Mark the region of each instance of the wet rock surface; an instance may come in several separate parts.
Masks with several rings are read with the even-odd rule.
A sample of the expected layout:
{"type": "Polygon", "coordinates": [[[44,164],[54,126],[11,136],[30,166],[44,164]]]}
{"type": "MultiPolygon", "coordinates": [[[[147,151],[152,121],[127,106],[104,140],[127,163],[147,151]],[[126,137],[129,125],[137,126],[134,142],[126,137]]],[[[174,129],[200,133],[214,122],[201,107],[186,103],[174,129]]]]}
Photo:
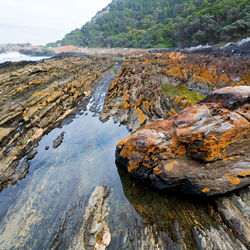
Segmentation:
{"type": "MultiPolygon", "coordinates": [[[[217,205],[215,201],[212,197],[200,198],[202,197],[193,197],[181,195],[177,195],[173,193],[165,193],[159,192],[141,183],[137,182],[128,175],[122,166],[117,165],[124,192],[127,198],[135,210],[143,219],[143,225],[139,221],[127,226],[126,237],[119,240],[123,242],[122,248],[135,249],[225,249],[246,249],[247,245],[237,238],[230,228],[223,223],[222,215],[216,211],[218,211],[217,205]],[[133,240],[135,237],[137,240],[133,240]]],[[[232,195],[227,195],[226,198],[228,198],[232,195]]],[[[247,189],[242,190],[246,193],[247,189]]],[[[239,220],[243,217],[238,217],[239,220]]]]}
{"type": "Polygon", "coordinates": [[[54,59],[48,60],[38,63],[15,63],[6,65],[0,69],[0,77],[1,81],[0,86],[0,118],[0,188],[11,183],[11,177],[15,172],[15,167],[20,159],[28,152],[41,137],[57,125],[67,116],[74,111],[79,103],[90,96],[95,86],[94,82],[104,73],[110,70],[114,62],[108,59],[93,57],[66,57],[59,59],[54,59]]]}
{"type": "Polygon", "coordinates": [[[187,108],[178,114],[173,116],[167,120],[158,120],[144,127],[122,141],[117,145],[116,158],[119,163],[123,165],[132,176],[148,183],[152,186],[160,190],[173,189],[177,189],[182,192],[192,194],[207,195],[222,194],[242,187],[250,184],[249,153],[249,144],[250,126],[248,118],[249,116],[249,109],[250,87],[242,86],[243,87],[226,88],[216,91],[195,105],[187,108]]]}
{"type": "Polygon", "coordinates": [[[250,197],[249,186],[247,188],[231,194],[226,197],[220,198],[217,201],[217,208],[222,217],[225,224],[231,229],[238,239],[239,238],[248,249],[250,248],[250,197]]]}
{"type": "Polygon", "coordinates": [[[77,237],[74,239],[73,244],[69,249],[105,249],[110,244],[111,238],[110,232],[107,224],[104,219],[107,214],[107,199],[109,195],[109,191],[107,187],[103,186],[98,186],[92,193],[89,199],[85,209],[84,218],[84,222],[77,237]]]}
{"type": "Polygon", "coordinates": [[[105,186],[96,186],[92,192],[85,205],[83,204],[76,205],[69,210],[65,215],[60,226],[59,230],[53,240],[48,249],[105,249],[110,243],[111,239],[111,235],[105,218],[108,214],[109,207],[108,202],[109,197],[110,193],[110,189],[105,186]],[[68,225],[73,223],[73,226],[69,227],[68,225]]]}
{"type": "Polygon", "coordinates": [[[53,142],[53,148],[56,148],[60,146],[63,141],[64,135],[66,133],[62,132],[53,142]]]}

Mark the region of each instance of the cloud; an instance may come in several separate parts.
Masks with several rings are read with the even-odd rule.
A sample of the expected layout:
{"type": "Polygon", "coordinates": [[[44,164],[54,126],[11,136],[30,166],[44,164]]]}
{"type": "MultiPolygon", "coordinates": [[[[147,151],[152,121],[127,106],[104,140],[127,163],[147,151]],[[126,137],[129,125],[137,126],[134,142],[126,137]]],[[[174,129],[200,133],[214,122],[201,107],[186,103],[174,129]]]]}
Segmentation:
{"type": "Polygon", "coordinates": [[[60,39],[67,33],[76,28],[78,28],[91,19],[96,13],[98,11],[105,7],[111,0],[66,0],[7,0],[0,0],[1,18],[0,43],[13,42],[17,42],[20,37],[20,41],[27,41],[38,44],[39,42],[39,36],[41,36],[40,43],[44,44],[48,42],[60,39]],[[26,31],[27,32],[22,32],[24,26],[26,31]]]}

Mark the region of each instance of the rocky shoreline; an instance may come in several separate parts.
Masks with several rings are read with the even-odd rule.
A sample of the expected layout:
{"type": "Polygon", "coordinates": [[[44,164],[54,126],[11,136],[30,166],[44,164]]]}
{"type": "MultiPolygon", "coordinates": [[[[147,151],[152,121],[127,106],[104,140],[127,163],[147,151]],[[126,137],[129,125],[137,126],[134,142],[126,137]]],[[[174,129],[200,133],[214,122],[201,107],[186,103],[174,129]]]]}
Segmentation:
{"type": "Polygon", "coordinates": [[[221,57],[237,57],[250,58],[250,38],[248,37],[235,43],[229,43],[222,46],[220,45],[216,45],[212,46],[208,45],[200,45],[195,47],[187,48],[165,49],[144,49],[122,48],[85,48],[73,46],[72,45],[66,46],[55,47],[39,46],[35,46],[28,43],[24,44],[0,44],[0,53],[17,52],[24,55],[33,56],[54,57],[52,56],[76,55],[80,56],[89,55],[95,56],[96,55],[114,56],[121,57],[125,56],[125,58],[128,54],[139,53],[162,53],[177,52],[191,54],[201,54],[216,58],[221,57]]]}
{"type": "MultiPolygon", "coordinates": [[[[109,88],[101,117],[104,121],[112,116],[115,122],[119,122],[126,125],[134,133],[120,142],[117,146],[116,156],[118,167],[126,169],[130,176],[161,190],[172,188],[176,190],[182,186],[181,190],[189,194],[209,195],[220,194],[245,186],[249,185],[249,100],[250,79],[248,70],[250,63],[248,58],[230,57],[212,57],[202,54],[184,54],[177,52],[170,52],[161,54],[143,54],[129,58],[124,62],[118,75],[113,81],[109,88]],[[208,95],[205,99],[192,106],[193,102],[201,99],[208,95]],[[199,166],[196,173],[191,170],[197,165],[199,166]],[[200,117],[195,123],[195,113],[200,117]],[[206,144],[206,137],[212,140],[206,144]],[[178,144],[178,138],[184,142],[178,144]],[[207,179],[213,187],[209,187],[207,179]],[[236,128],[238,122],[240,127],[236,128]],[[193,160],[189,160],[193,156],[193,160]]],[[[243,249],[250,247],[249,236],[250,232],[249,223],[249,187],[237,195],[230,194],[214,199],[214,208],[219,214],[226,226],[216,229],[212,227],[210,229],[192,228],[197,249],[215,248],[224,249],[243,249]],[[230,242],[231,235],[227,231],[227,227],[234,232],[236,238],[230,242]],[[228,242],[226,246],[224,242],[228,242]]]]}
{"type": "Polygon", "coordinates": [[[14,184],[27,173],[29,164],[25,161],[20,164],[20,159],[32,150],[43,135],[47,133],[56,126],[67,116],[74,111],[78,104],[90,96],[95,86],[94,82],[103,74],[110,71],[115,62],[104,58],[88,57],[65,57],[57,60],[57,58],[38,63],[13,63],[6,67],[1,67],[0,72],[1,83],[0,114],[1,118],[0,125],[0,185],[2,189],[4,186],[14,184]]]}
{"type": "MultiPolygon", "coordinates": [[[[207,55],[175,52],[159,53],[130,52],[117,50],[118,54],[108,54],[109,51],[97,56],[59,57],[36,63],[32,62],[8,63],[0,65],[1,90],[0,107],[0,189],[14,184],[29,172],[29,162],[36,154],[35,146],[38,141],[53,128],[57,126],[69,115],[74,113],[79,104],[88,101],[97,85],[98,80],[103,74],[115,72],[114,65],[125,60],[107,92],[103,109],[98,111],[103,122],[112,117],[114,121],[126,125],[133,134],[119,144],[117,151],[118,169],[126,197],[131,203],[136,212],[143,218],[144,224],[135,224],[126,229],[126,237],[122,228],[116,231],[124,237],[117,243],[127,248],[144,249],[148,247],[163,249],[249,249],[250,245],[249,187],[232,192],[235,186],[240,187],[249,185],[249,116],[249,92],[250,78],[248,70],[250,62],[248,57],[211,57],[207,55]],[[175,210],[167,200],[153,208],[152,200],[157,199],[158,192],[149,193],[150,188],[137,189],[138,184],[124,172],[124,168],[131,175],[157,188],[162,189],[162,181],[170,177],[174,186],[181,184],[185,192],[207,196],[217,194],[214,198],[207,197],[203,205],[184,201],[190,199],[187,195],[183,201],[189,208],[183,209],[181,197],[172,203],[178,205],[175,210]],[[180,170],[177,176],[171,174],[179,165],[187,169],[189,173],[180,170]],[[168,154],[163,156],[161,150],[156,150],[160,143],[168,154]],[[199,129],[210,127],[209,133],[198,133],[199,129]],[[195,169],[194,174],[189,167],[194,165],[195,169]],[[170,142],[177,143],[168,149],[170,142]],[[124,150],[131,143],[132,149],[124,150]],[[181,140],[171,141],[177,137],[181,140]],[[182,180],[176,182],[178,176],[182,180]],[[205,143],[206,138],[212,139],[205,143]],[[163,134],[162,126],[166,128],[163,134]],[[161,182],[157,187],[157,181],[161,182]]],[[[92,193],[81,212],[85,220],[70,245],[73,249],[80,244],[90,249],[96,246],[104,249],[113,242],[108,223],[114,219],[108,215],[108,201],[112,193],[107,186],[98,186],[92,193]]],[[[50,247],[54,249],[59,243],[56,235],[50,247]]],[[[62,142],[63,134],[54,140],[56,146],[62,142]]],[[[98,103],[93,103],[93,110],[98,109],[98,103]]]]}

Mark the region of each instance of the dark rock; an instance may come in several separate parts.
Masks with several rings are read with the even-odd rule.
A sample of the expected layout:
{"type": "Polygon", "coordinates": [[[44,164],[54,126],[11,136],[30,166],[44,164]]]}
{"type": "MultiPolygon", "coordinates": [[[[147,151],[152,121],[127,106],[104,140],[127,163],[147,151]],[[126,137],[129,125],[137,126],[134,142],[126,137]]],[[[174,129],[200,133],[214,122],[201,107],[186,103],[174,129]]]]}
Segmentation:
{"type": "Polygon", "coordinates": [[[60,146],[63,141],[64,136],[65,132],[62,132],[53,142],[53,148],[58,148],[56,147],[60,146]]]}
{"type": "Polygon", "coordinates": [[[34,149],[27,155],[26,159],[28,160],[32,160],[38,152],[36,149],[34,149]]]}
{"type": "Polygon", "coordinates": [[[45,146],[45,150],[48,150],[49,148],[49,146],[45,146]]]}
{"type": "Polygon", "coordinates": [[[220,47],[219,50],[225,53],[229,56],[243,56],[250,57],[250,39],[249,37],[247,38],[242,40],[236,43],[229,43],[224,46],[220,47]]]}
{"type": "Polygon", "coordinates": [[[223,219],[225,224],[232,229],[233,233],[245,244],[248,248],[249,250],[250,246],[250,196],[249,187],[239,191],[239,194],[232,193],[226,197],[222,197],[218,198],[216,204],[217,204],[217,208],[221,215],[223,219]]]}

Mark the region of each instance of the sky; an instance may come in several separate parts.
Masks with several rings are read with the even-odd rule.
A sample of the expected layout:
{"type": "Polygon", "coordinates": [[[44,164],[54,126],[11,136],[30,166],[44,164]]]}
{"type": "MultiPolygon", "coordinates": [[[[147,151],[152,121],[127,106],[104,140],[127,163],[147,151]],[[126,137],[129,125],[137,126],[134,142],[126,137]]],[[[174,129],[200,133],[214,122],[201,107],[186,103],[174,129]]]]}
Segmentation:
{"type": "Polygon", "coordinates": [[[24,43],[28,42],[34,45],[44,45],[50,42],[54,42],[63,38],[66,33],[68,33],[74,29],[79,28],[96,14],[96,12],[107,6],[112,0],[0,0],[0,44],[9,43],[24,43]]]}

